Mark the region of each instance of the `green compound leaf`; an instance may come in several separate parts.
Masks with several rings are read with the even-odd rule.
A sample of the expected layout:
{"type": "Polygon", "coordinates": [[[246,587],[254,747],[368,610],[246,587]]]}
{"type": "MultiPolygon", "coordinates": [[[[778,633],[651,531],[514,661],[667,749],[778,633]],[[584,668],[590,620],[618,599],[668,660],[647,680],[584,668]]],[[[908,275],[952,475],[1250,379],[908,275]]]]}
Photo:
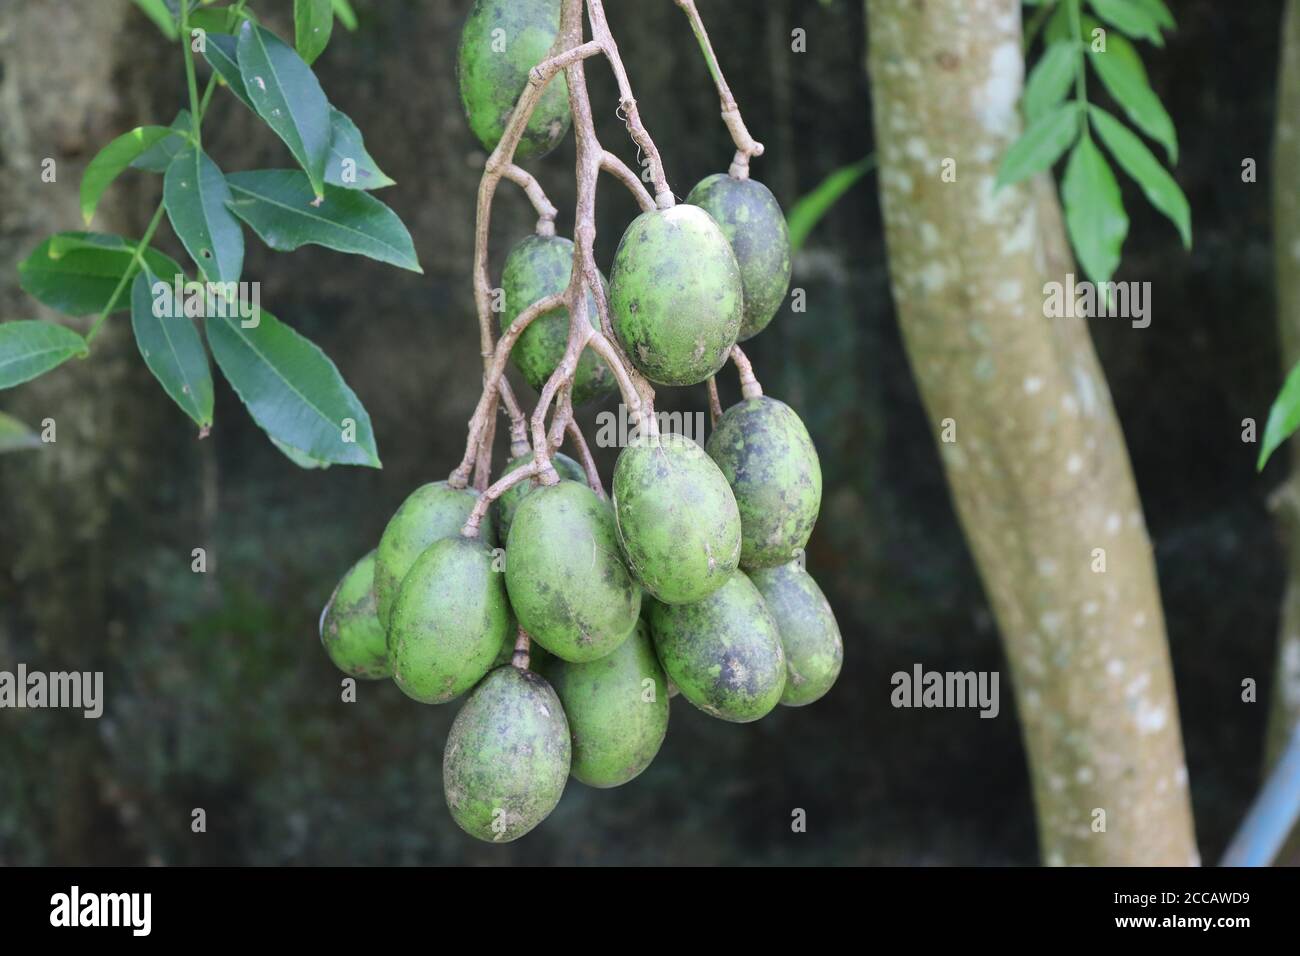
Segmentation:
{"type": "Polygon", "coordinates": [[[1124,209],[1118,182],[1101,152],[1089,137],[1084,137],[1074,146],[1062,183],[1062,194],[1068,231],[1077,256],[1088,278],[1096,283],[1109,281],[1120,261],[1120,250],[1128,230],[1128,219],[1124,209]]]}
{"type": "Polygon", "coordinates": [[[108,186],[126,169],[144,153],[160,141],[173,136],[174,131],[166,127],[146,126],[137,128],[116,138],[104,147],[90,162],[83,176],[80,192],[81,211],[86,225],[90,224],[99,201],[108,186]]]}
{"type": "Polygon", "coordinates": [[[164,204],[173,229],[191,257],[206,278],[221,282],[237,282],[242,272],[244,241],[240,224],[227,207],[231,194],[221,170],[204,152],[191,146],[179,153],[168,168],[164,179],[164,204]]]}
{"type": "Polygon", "coordinates": [[[1116,118],[1098,107],[1090,107],[1090,116],[1099,136],[1121,166],[1138,184],[1151,204],[1169,218],[1177,227],[1185,247],[1190,249],[1192,242],[1191,211],[1189,202],[1179,186],[1137,135],[1133,133],[1116,118]]]}
{"type": "Polygon", "coordinates": [[[1080,47],[1070,39],[1050,44],[1039,61],[1030,72],[1023,94],[1023,99],[1026,117],[1031,123],[1037,120],[1062,101],[1075,79],[1080,47]]]}
{"type": "Polygon", "coordinates": [[[309,65],[315,61],[328,45],[332,31],[334,17],[333,0],[294,0],[295,48],[305,63],[309,65]]]}
{"type": "MultiPolygon", "coordinates": [[[[18,265],[21,288],[44,305],[72,316],[103,312],[129,268],[132,278],[137,270],[133,265],[135,245],[120,236],[87,232],[64,232],[48,238],[18,265]]],[[[145,262],[156,274],[169,276],[180,272],[180,267],[170,257],[153,249],[147,249],[143,256],[145,262]]],[[[122,311],[129,308],[129,295],[120,294],[112,311],[122,311]]]]}
{"type": "Polygon", "coordinates": [[[1257,463],[1257,471],[1262,471],[1273,452],[1300,427],[1300,362],[1289,373],[1280,392],[1274,402],[1270,410],[1257,463]]]}
{"type": "Polygon", "coordinates": [[[37,320],[23,320],[0,323],[0,389],[12,387],[42,375],[74,356],[86,354],[87,347],[83,338],[71,329],[55,324],[37,320]]]}
{"type": "Polygon", "coordinates": [[[1091,64],[1107,90],[1125,112],[1130,121],[1146,134],[1166,148],[1170,164],[1176,165],[1178,157],[1177,136],[1173,122],[1149,84],[1146,71],[1139,55],[1133,45],[1120,36],[1112,34],[1107,38],[1106,52],[1095,52],[1090,49],[1088,54],[1091,64]]]}
{"type": "Polygon", "coordinates": [[[1050,168],[1078,136],[1080,128],[1079,119],[1080,112],[1078,104],[1072,102],[1057,106],[1032,123],[1006,153],[996,181],[999,187],[1018,182],[1050,168]]]}
{"type": "Polygon", "coordinates": [[[168,395],[200,428],[208,428],[213,422],[213,385],[207,355],[193,320],[185,315],[173,298],[171,277],[161,283],[168,289],[159,291],[167,300],[168,308],[157,314],[155,284],[162,281],[145,269],[136,276],[131,291],[131,319],[137,345],[145,363],[168,395]]]}
{"type": "Polygon", "coordinates": [[[16,451],[38,448],[42,445],[42,441],[36,432],[20,420],[4,412],[0,412],[0,454],[16,451]]]}

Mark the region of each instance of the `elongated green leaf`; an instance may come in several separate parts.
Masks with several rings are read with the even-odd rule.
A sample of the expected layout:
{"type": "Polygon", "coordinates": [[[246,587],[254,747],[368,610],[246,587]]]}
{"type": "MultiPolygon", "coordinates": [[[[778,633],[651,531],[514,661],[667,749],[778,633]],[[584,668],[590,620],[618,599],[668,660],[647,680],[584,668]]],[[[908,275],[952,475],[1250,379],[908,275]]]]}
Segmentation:
{"type": "Polygon", "coordinates": [[[1100,137],[1122,167],[1138,184],[1151,204],[1169,218],[1176,226],[1186,248],[1190,249],[1192,241],[1190,205],[1180,187],[1141,140],[1117,119],[1095,105],[1090,110],[1092,121],[1100,137]]]}
{"type": "Polygon", "coordinates": [[[1031,71],[1024,89],[1023,98],[1026,117],[1031,123],[1035,121],[1061,102],[1076,77],[1076,71],[1082,51],[1074,41],[1061,41],[1049,45],[1041,58],[1031,71]]]}
{"type": "Polygon", "coordinates": [[[132,168],[163,174],[177,154],[190,142],[189,135],[192,129],[192,120],[189,111],[182,108],[168,128],[170,135],[164,137],[144,151],[130,163],[132,168]]]}
{"type": "Polygon", "coordinates": [[[240,319],[211,319],[207,324],[208,339],[214,358],[258,425],[274,439],[322,462],[380,467],[368,413],[327,356],[317,346],[263,310],[255,328],[243,328],[240,319]]]}
{"type": "MultiPolygon", "coordinates": [[[[43,304],[69,315],[85,315],[102,311],[132,264],[135,246],[120,236],[85,232],[64,232],[48,238],[18,265],[21,288],[43,304]]],[[[160,275],[174,275],[181,269],[169,256],[149,248],[142,256],[150,268],[160,275]]],[[[129,297],[125,292],[117,298],[113,311],[129,309],[129,297]]]]}
{"type": "Polygon", "coordinates": [[[1172,13],[1163,0],[1131,0],[1134,4],[1141,8],[1158,26],[1166,30],[1175,30],[1177,25],[1172,13]]]}
{"type": "Polygon", "coordinates": [[[83,176],[80,192],[81,209],[84,220],[89,226],[99,201],[107,187],[140,155],[160,141],[173,135],[173,131],[167,127],[148,126],[137,128],[116,138],[104,147],[90,162],[83,176]]]}
{"type": "Polygon", "coordinates": [[[207,355],[192,319],[185,316],[173,297],[171,280],[163,282],[144,269],[133,280],[131,320],[138,348],[147,366],[174,402],[201,428],[210,427],[213,416],[213,386],[207,355]]]}
{"type": "Polygon", "coordinates": [[[237,282],[242,272],[244,242],[241,226],[225,205],[232,197],[221,170],[203,151],[190,147],[180,152],[167,169],[164,182],[164,204],[173,229],[191,257],[206,278],[222,282],[237,282]]]}
{"type": "Polygon", "coordinates": [[[333,27],[334,13],[332,0],[294,0],[295,48],[304,61],[310,66],[327,47],[333,27]]]}
{"type": "Polygon", "coordinates": [[[332,0],[334,12],[338,19],[348,31],[355,31],[358,26],[358,22],[356,14],[348,0],[332,0]]]}
{"type": "Polygon", "coordinates": [[[79,334],[63,326],[36,320],[24,320],[0,323],[0,388],[8,388],[32,379],[56,367],[75,355],[84,355],[87,351],[85,341],[79,334]]]}
{"type": "Polygon", "coordinates": [[[324,200],[316,204],[307,176],[296,170],[259,170],[231,174],[227,178],[233,198],[228,207],[255,231],[270,247],[279,251],[291,251],[307,244],[315,244],[341,252],[362,255],[412,271],[421,272],[410,235],[397,215],[383,203],[364,192],[326,186],[324,200]]]}
{"type": "Polygon", "coordinates": [[[136,4],[155,24],[167,39],[174,41],[179,38],[179,29],[176,21],[164,0],[133,0],[136,4]]]}
{"type": "Polygon", "coordinates": [[[246,105],[250,110],[257,111],[248,95],[238,63],[238,42],[234,36],[213,35],[209,37],[204,55],[211,66],[226,84],[234,95],[246,105]]]}
{"type": "Polygon", "coordinates": [[[329,104],[314,74],[293,49],[264,28],[245,23],[239,35],[238,62],[247,95],[255,110],[280,137],[307,174],[316,197],[323,196],[324,178],[331,138],[329,104]]]}
{"type": "Polygon", "coordinates": [[[18,419],[4,412],[0,412],[0,454],[16,451],[38,448],[42,445],[42,441],[35,431],[18,419]]]}
{"type": "Polygon", "coordinates": [[[199,9],[191,11],[189,15],[189,24],[192,29],[203,29],[208,35],[232,35],[242,18],[235,18],[235,22],[231,24],[230,8],[222,8],[213,9],[199,9]]]}
{"type": "Polygon", "coordinates": [[[1096,283],[1109,281],[1120,261],[1120,250],[1128,231],[1128,219],[1123,207],[1119,186],[1104,156],[1089,137],[1082,137],[1074,147],[1062,181],[1062,194],[1068,231],[1077,256],[1088,278],[1096,283]]]}
{"type": "Polygon", "coordinates": [[[1080,127],[1079,120],[1080,112],[1078,104],[1071,102],[1055,107],[1030,125],[1006,153],[998,174],[997,185],[1002,186],[1017,182],[1050,168],[1078,136],[1080,127]]]}
{"type": "Polygon", "coordinates": [[[1044,29],[1044,38],[1046,43],[1050,45],[1059,42],[1073,39],[1072,27],[1069,14],[1069,4],[1065,2],[1058,2],[1044,29]]]}
{"type": "Polygon", "coordinates": [[[326,182],[337,187],[352,189],[374,190],[393,185],[394,181],[383,172],[366,150],[361,132],[348,116],[331,106],[331,141],[329,158],[326,170],[326,182]]]}
{"type": "Polygon", "coordinates": [[[1289,373],[1282,388],[1270,409],[1257,463],[1257,470],[1261,472],[1274,451],[1300,427],[1300,362],[1289,373]]]}
{"type": "Polygon", "coordinates": [[[284,443],[273,437],[268,436],[273,444],[298,467],[311,470],[318,469],[325,469],[330,467],[330,463],[313,458],[300,450],[284,443]]]}
{"type": "Polygon", "coordinates": [[[1108,37],[1106,52],[1089,52],[1090,61],[1103,84],[1133,123],[1149,136],[1165,147],[1171,164],[1177,164],[1178,152],[1177,137],[1173,122],[1149,84],[1146,71],[1135,47],[1122,37],[1112,34],[1108,37]]]}
{"type": "Polygon", "coordinates": [[[825,215],[852,186],[875,167],[874,153],[856,162],[833,171],[813,190],[799,199],[791,209],[787,218],[791,249],[796,252],[802,248],[811,232],[825,215]]]}
{"type": "Polygon", "coordinates": [[[1128,35],[1136,38],[1149,40],[1157,46],[1163,46],[1163,39],[1156,21],[1145,9],[1129,0],[1089,0],[1093,9],[1101,19],[1128,35]]]}

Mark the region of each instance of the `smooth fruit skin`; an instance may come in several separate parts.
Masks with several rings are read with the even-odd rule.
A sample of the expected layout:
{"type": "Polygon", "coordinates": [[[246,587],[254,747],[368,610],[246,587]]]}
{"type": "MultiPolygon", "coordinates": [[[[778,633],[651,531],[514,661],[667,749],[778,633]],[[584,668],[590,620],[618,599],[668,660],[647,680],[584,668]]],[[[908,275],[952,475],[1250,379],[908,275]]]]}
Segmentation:
{"type": "Polygon", "coordinates": [[[548,651],[564,660],[579,662],[594,660],[614,651],[631,633],[640,613],[641,591],[622,562],[611,508],[584,484],[563,480],[555,485],[538,487],[525,497],[514,515],[507,547],[505,580],[511,604],[521,626],[548,651]]]}
{"type": "Polygon", "coordinates": [[[673,386],[687,386],[700,383],[718,371],[725,362],[741,328],[743,301],[740,269],[728,241],[716,222],[698,206],[684,205],[642,213],[629,227],[619,243],[610,277],[611,321],[616,335],[632,362],[653,382],[673,386]]]}
{"type": "MultiPolygon", "coordinates": [[[[435,541],[459,534],[479,496],[471,489],[453,489],[442,481],[423,485],[411,493],[395,513],[386,527],[377,550],[375,577],[375,587],[379,620],[386,629],[389,625],[394,601],[403,579],[418,557],[435,541]]],[[[496,541],[490,517],[486,516],[480,527],[480,537],[489,544],[496,541]]]]}
{"type": "MultiPolygon", "coordinates": [[[[517,244],[507,258],[503,273],[504,308],[500,318],[503,333],[525,309],[542,298],[563,292],[569,285],[575,245],[567,238],[532,235],[517,244]]],[[[531,387],[540,393],[562,359],[567,347],[570,319],[569,309],[562,307],[545,313],[533,320],[512,349],[511,358],[531,387]]],[[[616,380],[603,359],[589,349],[580,356],[573,386],[573,401],[576,405],[609,397],[617,388],[616,380]]],[[[594,328],[599,321],[595,297],[589,292],[587,299],[587,320],[594,328]]]]}
{"type": "Polygon", "coordinates": [[[656,603],[652,611],[652,630],[657,656],[669,677],[686,699],[709,715],[733,722],[753,722],[770,712],[781,700],[786,680],[786,662],[777,626],[759,593],[744,573],[737,571],[717,592],[700,602],[675,606],[656,603]]]}
{"type": "Polygon", "coordinates": [[[654,598],[665,603],[675,604],[699,601],[721,587],[736,569],[741,555],[742,527],[737,503],[724,475],[698,444],[678,434],[646,435],[623,450],[617,460],[613,480],[613,504],[621,546],[634,575],[654,598]]]}
{"type": "Polygon", "coordinates": [[[405,694],[425,704],[445,703],[469,689],[489,671],[509,633],[510,619],[502,573],[494,569],[494,552],[482,542],[457,536],[436,541],[421,555],[403,581],[394,606],[387,639],[394,680],[405,694]]]}
{"type": "Polygon", "coordinates": [[[327,654],[336,667],[350,676],[363,679],[379,679],[391,676],[387,653],[387,637],[377,617],[377,604],[373,588],[375,553],[373,549],[355,564],[342,578],[322,613],[320,621],[320,637],[327,654]]]}
{"type": "Polygon", "coordinates": [[[741,567],[747,570],[783,564],[798,557],[816,523],[821,503],[822,481],[818,455],[805,426],[793,409],[779,401],[766,396],[741,402],[727,410],[719,420],[707,444],[708,453],[721,469],[735,494],[742,525],[741,567]]]}
{"type": "Polygon", "coordinates": [[[591,787],[608,788],[625,784],[646,769],[658,752],[665,737],[669,718],[669,696],[666,678],[656,656],[646,623],[638,620],[633,634],[618,649],[598,660],[585,663],[571,663],[552,658],[537,669],[549,680],[561,700],[571,733],[572,747],[571,775],[591,787]]]}
{"type": "MultiPolygon", "coordinates": [[[[559,30],[561,0],[476,0],[464,27],[458,51],[457,70],[461,102],[472,130],[489,153],[498,145],[516,105],[527,84],[530,70],[546,58],[559,30]]],[[[564,138],[571,121],[565,75],[561,72],[548,83],[523,133],[515,154],[516,159],[536,158],[546,154],[564,138]]]]}
{"type": "Polygon", "coordinates": [[[545,679],[533,672],[505,666],[492,671],[470,695],[451,726],[444,754],[443,767],[444,793],[453,818],[463,830],[483,841],[504,843],[516,840],[542,822],[560,801],[569,774],[571,753],[570,732],[560,700],[545,679]]]}
{"type": "Polygon", "coordinates": [[[792,269],[790,240],[787,223],[779,204],[769,189],[753,179],[737,180],[727,174],[716,174],[703,179],[687,196],[686,203],[699,206],[713,217],[730,243],[739,265],[742,281],[744,314],[738,341],[745,341],[764,329],[773,319],[788,291],[792,269]]]}
{"type": "MultiPolygon", "coordinates": [[[[531,479],[514,485],[496,500],[496,525],[499,529],[500,540],[508,541],[509,530],[517,507],[530,492],[540,486],[531,479]]],[[[562,480],[570,480],[582,483],[586,482],[586,474],[582,466],[571,458],[561,453],[552,454],[552,463],[562,480]]],[[[500,478],[531,462],[533,458],[531,453],[511,460],[502,470],[500,478]]]]}
{"type": "Polygon", "coordinates": [[[796,560],[785,565],[753,571],[749,575],[777,624],[787,663],[787,679],[780,703],[787,706],[802,706],[816,701],[829,691],[841,671],[843,656],[842,638],[833,611],[817,583],[796,560]]]}

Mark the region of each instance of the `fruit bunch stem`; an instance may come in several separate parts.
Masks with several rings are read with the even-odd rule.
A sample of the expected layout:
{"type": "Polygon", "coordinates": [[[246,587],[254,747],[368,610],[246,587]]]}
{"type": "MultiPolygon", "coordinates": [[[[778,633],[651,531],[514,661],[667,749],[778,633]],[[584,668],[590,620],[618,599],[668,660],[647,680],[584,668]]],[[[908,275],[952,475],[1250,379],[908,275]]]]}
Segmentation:
{"type": "MultiPolygon", "coordinates": [[[[629,361],[613,333],[608,300],[594,256],[596,185],[602,171],[629,189],[643,212],[674,207],[676,200],[666,178],[659,151],[641,119],[630,81],[607,21],[602,0],[564,0],[559,33],[546,59],[533,68],[500,141],[486,161],[477,199],[474,286],[484,366],[483,391],[468,425],[465,455],[447,481],[452,488],[465,488],[472,477],[480,498],[462,533],[473,538],[491,502],[519,482],[535,478],[545,485],[559,480],[550,458],[567,437],[576,449],[593,491],[606,496],[587,442],[573,417],[572,387],[583,351],[590,349],[611,369],[627,412],[644,435],[657,435],[653,386],[629,361]],[[546,85],[564,72],[577,148],[574,253],[570,282],[563,292],[532,302],[497,340],[492,329],[493,290],[488,271],[491,208],[500,180],[507,179],[522,189],[538,214],[537,235],[554,236],[557,211],[536,179],[514,162],[515,152],[546,85]],[[525,415],[504,373],[512,349],[528,326],[540,316],[561,308],[568,309],[570,328],[564,356],[547,382],[531,415],[525,415]],[[585,78],[584,60],[602,54],[611,67],[619,92],[619,112],[645,166],[653,195],[640,176],[598,141],[585,78]],[[511,453],[517,457],[533,452],[533,461],[489,485],[497,411],[503,406],[511,422],[511,453]],[[584,40],[584,11],[593,39],[584,40]],[[595,303],[597,322],[588,315],[589,301],[595,303]],[[548,431],[546,416],[555,408],[548,431]]],[[[675,0],[687,14],[718,88],[725,120],[738,150],[730,172],[736,179],[748,178],[748,157],[762,154],[763,147],[748,135],[693,0],[675,0]]],[[[738,347],[732,353],[746,398],[763,394],[748,361],[738,347]]],[[[720,414],[715,385],[711,382],[710,401],[715,420],[720,414]]]]}

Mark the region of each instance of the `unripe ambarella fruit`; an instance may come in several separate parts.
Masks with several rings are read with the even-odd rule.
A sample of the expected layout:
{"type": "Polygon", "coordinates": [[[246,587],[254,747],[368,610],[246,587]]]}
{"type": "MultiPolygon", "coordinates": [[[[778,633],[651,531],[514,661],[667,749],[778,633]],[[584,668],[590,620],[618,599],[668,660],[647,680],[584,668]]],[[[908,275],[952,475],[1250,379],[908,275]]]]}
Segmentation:
{"type": "Polygon", "coordinates": [[[641,591],[622,562],[611,508],[583,483],[564,481],[533,489],[517,507],[507,544],[505,580],[510,602],[521,626],[534,640],[557,657],[574,662],[592,661],[615,650],[631,633],[640,613],[641,591]]]}
{"type": "Polygon", "coordinates": [[[766,186],[752,179],[738,180],[727,174],[716,174],[703,179],[687,196],[686,203],[699,206],[713,217],[729,241],[737,259],[742,279],[744,315],[737,341],[745,341],[764,329],[776,314],[788,290],[792,270],[790,241],[788,227],[780,206],[766,186]]]}
{"type": "Polygon", "coordinates": [[[496,569],[494,552],[480,540],[452,536],[433,543],[417,560],[404,579],[395,602],[387,636],[394,681],[411,698],[427,704],[445,703],[476,684],[488,671],[503,648],[509,631],[510,617],[502,574],[496,569]]]}
{"type": "MultiPolygon", "coordinates": [[[[495,504],[496,521],[501,541],[506,543],[515,511],[520,503],[526,495],[539,486],[532,478],[514,485],[498,498],[495,504]]],[[[562,480],[571,480],[581,483],[586,481],[586,473],[580,464],[562,453],[556,453],[551,456],[552,464],[562,480]]],[[[533,461],[532,453],[511,460],[502,470],[500,478],[533,461]]]]}
{"type": "MultiPolygon", "coordinates": [[[[464,25],[458,50],[457,71],[461,101],[471,128],[487,151],[496,149],[520,97],[528,83],[531,68],[546,59],[559,31],[561,0],[476,0],[464,25]]],[[[556,146],[565,135],[571,122],[565,77],[562,71],[547,84],[526,127],[515,154],[516,159],[542,156],[556,146]]]]}
{"type": "Polygon", "coordinates": [[[800,706],[814,702],[828,692],[841,671],[843,655],[842,639],[834,614],[821,589],[797,560],[777,567],[749,572],[749,576],[776,622],[787,661],[787,681],[780,703],[789,706],[800,706]]]}
{"type": "Polygon", "coordinates": [[[610,306],[613,329],[629,358],[652,382],[675,386],[699,384],[722,368],[740,330],[743,312],[741,274],[730,244],[716,222],[702,208],[679,204],[669,209],[645,212],[632,222],[619,243],[610,276],[610,306]]]}
{"type": "Polygon", "coordinates": [[[724,412],[707,443],[708,453],[721,469],[734,492],[742,524],[741,568],[774,567],[794,559],[809,539],[819,513],[823,481],[816,449],[799,416],[786,404],[765,396],[742,401],[724,412]]]}
{"type": "Polygon", "coordinates": [[[519,838],[543,821],[560,801],[569,774],[571,751],[570,733],[560,701],[545,679],[533,672],[505,666],[492,671],[470,695],[451,726],[444,754],[443,783],[447,804],[456,823],[470,835],[489,842],[508,842],[519,838]]]}
{"type": "MultiPolygon", "coordinates": [[[[540,299],[563,292],[569,285],[575,245],[567,238],[532,235],[517,244],[507,258],[502,277],[504,307],[501,317],[501,330],[506,331],[522,311],[540,299]]],[[[561,307],[536,317],[513,346],[510,357],[530,385],[540,393],[562,359],[567,347],[570,319],[569,309],[561,307]]],[[[575,405],[607,397],[617,389],[616,381],[605,361],[588,348],[580,356],[573,385],[572,399],[575,405]]],[[[587,322],[594,327],[600,325],[596,301],[589,291],[587,298],[587,322]]]]}
{"type": "MultiPolygon", "coordinates": [[[[386,629],[389,625],[394,600],[404,577],[421,553],[435,541],[447,537],[459,535],[477,500],[478,493],[471,489],[453,489],[444,481],[422,485],[410,494],[390,520],[382,536],[376,553],[375,586],[379,620],[386,629]]],[[[480,527],[480,538],[491,545],[495,541],[491,519],[486,515],[480,527]]]]}
{"type": "Polygon", "coordinates": [[[648,628],[644,621],[637,621],[633,635],[611,653],[598,660],[585,663],[572,663],[552,658],[537,668],[550,682],[562,702],[572,738],[572,775],[589,786],[607,788],[622,785],[639,775],[652,761],[665,738],[669,716],[669,694],[665,674],[655,655],[648,628]]]}
{"type": "Polygon", "coordinates": [[[776,623],[765,606],[761,596],[745,574],[737,570],[717,592],[697,603],[681,605],[654,604],[651,624],[657,655],[667,674],[687,700],[710,715],[734,722],[749,722],[763,717],[779,703],[786,683],[786,662],[776,623]]]}
{"type": "Polygon", "coordinates": [[[343,576],[322,613],[320,621],[320,639],[332,662],[345,673],[353,677],[365,679],[379,679],[392,675],[388,660],[386,634],[378,620],[373,587],[375,552],[371,551],[361,559],[343,576]]]}
{"type": "Polygon", "coordinates": [[[613,478],[613,500],[620,541],[630,568],[647,591],[661,602],[672,603],[695,602],[714,592],[736,570],[741,551],[741,523],[737,503],[724,475],[699,445],[684,436],[664,433],[656,436],[642,435],[619,454],[613,478]]]}

